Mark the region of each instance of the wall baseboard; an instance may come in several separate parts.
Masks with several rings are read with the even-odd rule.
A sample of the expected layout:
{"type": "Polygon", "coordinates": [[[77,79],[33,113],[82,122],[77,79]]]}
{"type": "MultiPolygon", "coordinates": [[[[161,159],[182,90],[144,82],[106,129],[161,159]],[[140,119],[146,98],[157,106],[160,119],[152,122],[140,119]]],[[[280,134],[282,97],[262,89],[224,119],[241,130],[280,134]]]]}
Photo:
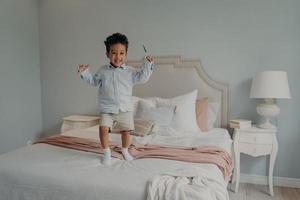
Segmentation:
{"type": "MultiPolygon", "coordinates": [[[[273,177],[273,185],[276,186],[289,187],[300,188],[300,179],[284,177],[273,177]]],[[[268,176],[258,175],[241,174],[240,177],[240,182],[243,183],[250,183],[255,184],[268,185],[268,176]]]]}

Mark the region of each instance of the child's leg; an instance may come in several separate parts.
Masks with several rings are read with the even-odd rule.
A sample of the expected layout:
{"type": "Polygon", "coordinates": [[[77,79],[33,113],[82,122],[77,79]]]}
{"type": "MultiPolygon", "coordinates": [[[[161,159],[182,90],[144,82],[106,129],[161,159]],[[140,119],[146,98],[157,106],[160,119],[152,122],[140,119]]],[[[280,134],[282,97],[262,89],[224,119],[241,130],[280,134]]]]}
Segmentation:
{"type": "Polygon", "coordinates": [[[121,136],[122,134],[121,138],[122,136],[122,147],[124,148],[128,148],[130,144],[130,131],[121,131],[121,136]]]}
{"type": "Polygon", "coordinates": [[[135,129],[134,128],[133,116],[132,112],[120,112],[117,117],[116,122],[117,120],[117,125],[121,131],[122,143],[122,153],[125,159],[128,160],[133,160],[133,157],[129,154],[128,149],[128,148],[130,144],[130,131],[135,129]]]}
{"type": "Polygon", "coordinates": [[[99,135],[102,148],[105,149],[109,148],[109,134],[108,136],[109,127],[105,126],[100,126],[99,129],[99,135]]]}
{"type": "Polygon", "coordinates": [[[110,165],[111,159],[111,151],[109,147],[109,134],[108,136],[109,127],[111,127],[113,122],[112,116],[109,114],[104,114],[101,114],[100,118],[99,133],[100,140],[103,151],[102,163],[106,165],[110,165]]]}
{"type": "Polygon", "coordinates": [[[101,143],[102,149],[103,147],[103,156],[102,163],[105,165],[110,165],[111,161],[111,151],[109,147],[109,137],[108,132],[109,128],[106,126],[100,126],[99,129],[99,135],[101,143]]]}
{"type": "Polygon", "coordinates": [[[125,159],[126,160],[131,161],[129,160],[133,160],[133,158],[128,151],[128,148],[130,144],[130,131],[121,131],[122,139],[122,153],[125,159]]]}

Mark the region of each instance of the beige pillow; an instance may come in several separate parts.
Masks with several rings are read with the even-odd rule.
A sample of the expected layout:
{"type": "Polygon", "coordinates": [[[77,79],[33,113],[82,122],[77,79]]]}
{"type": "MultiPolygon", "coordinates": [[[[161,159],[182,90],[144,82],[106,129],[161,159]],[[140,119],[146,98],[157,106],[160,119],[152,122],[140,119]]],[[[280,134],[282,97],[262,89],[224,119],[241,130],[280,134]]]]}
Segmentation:
{"type": "Polygon", "coordinates": [[[134,119],[135,129],[132,133],[132,135],[141,136],[143,136],[158,132],[159,131],[159,127],[155,121],[151,120],[137,119],[138,118],[134,119]]]}
{"type": "Polygon", "coordinates": [[[208,97],[204,97],[204,98],[196,100],[196,117],[197,123],[200,129],[205,132],[208,131],[207,124],[207,117],[208,101],[208,97]]]}
{"type": "MultiPolygon", "coordinates": [[[[134,120],[135,130],[131,132],[131,135],[139,136],[143,136],[148,135],[153,133],[157,133],[159,130],[159,126],[155,121],[151,120],[146,120],[137,118],[135,119],[134,120]]],[[[121,130],[114,129],[114,126],[112,129],[112,133],[119,133],[120,131],[121,130]]]]}

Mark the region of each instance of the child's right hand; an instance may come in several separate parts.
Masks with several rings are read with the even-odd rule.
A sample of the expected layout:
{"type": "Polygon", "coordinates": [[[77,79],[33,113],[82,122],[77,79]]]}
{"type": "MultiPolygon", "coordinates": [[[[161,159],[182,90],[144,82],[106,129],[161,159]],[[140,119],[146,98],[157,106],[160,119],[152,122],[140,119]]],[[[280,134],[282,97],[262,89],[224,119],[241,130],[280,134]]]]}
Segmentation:
{"type": "Polygon", "coordinates": [[[84,71],[88,68],[89,64],[79,64],[78,67],[78,73],[80,73],[84,71]]]}
{"type": "Polygon", "coordinates": [[[154,61],[153,60],[153,57],[149,55],[148,55],[144,58],[146,59],[150,62],[154,61]]]}

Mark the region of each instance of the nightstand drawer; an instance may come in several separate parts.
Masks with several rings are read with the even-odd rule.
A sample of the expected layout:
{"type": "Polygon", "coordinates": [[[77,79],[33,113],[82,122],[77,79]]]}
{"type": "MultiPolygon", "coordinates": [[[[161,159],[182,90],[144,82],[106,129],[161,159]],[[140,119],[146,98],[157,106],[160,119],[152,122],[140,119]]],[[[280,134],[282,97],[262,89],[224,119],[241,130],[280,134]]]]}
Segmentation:
{"type": "Polygon", "coordinates": [[[272,145],[263,145],[255,144],[257,145],[246,143],[242,143],[242,141],[239,145],[240,149],[240,152],[243,153],[253,156],[259,156],[271,154],[272,150],[272,145]]]}
{"type": "Polygon", "coordinates": [[[256,144],[273,144],[273,135],[271,134],[260,133],[256,134],[250,133],[245,133],[243,132],[239,137],[239,142],[251,143],[256,144]]]}

